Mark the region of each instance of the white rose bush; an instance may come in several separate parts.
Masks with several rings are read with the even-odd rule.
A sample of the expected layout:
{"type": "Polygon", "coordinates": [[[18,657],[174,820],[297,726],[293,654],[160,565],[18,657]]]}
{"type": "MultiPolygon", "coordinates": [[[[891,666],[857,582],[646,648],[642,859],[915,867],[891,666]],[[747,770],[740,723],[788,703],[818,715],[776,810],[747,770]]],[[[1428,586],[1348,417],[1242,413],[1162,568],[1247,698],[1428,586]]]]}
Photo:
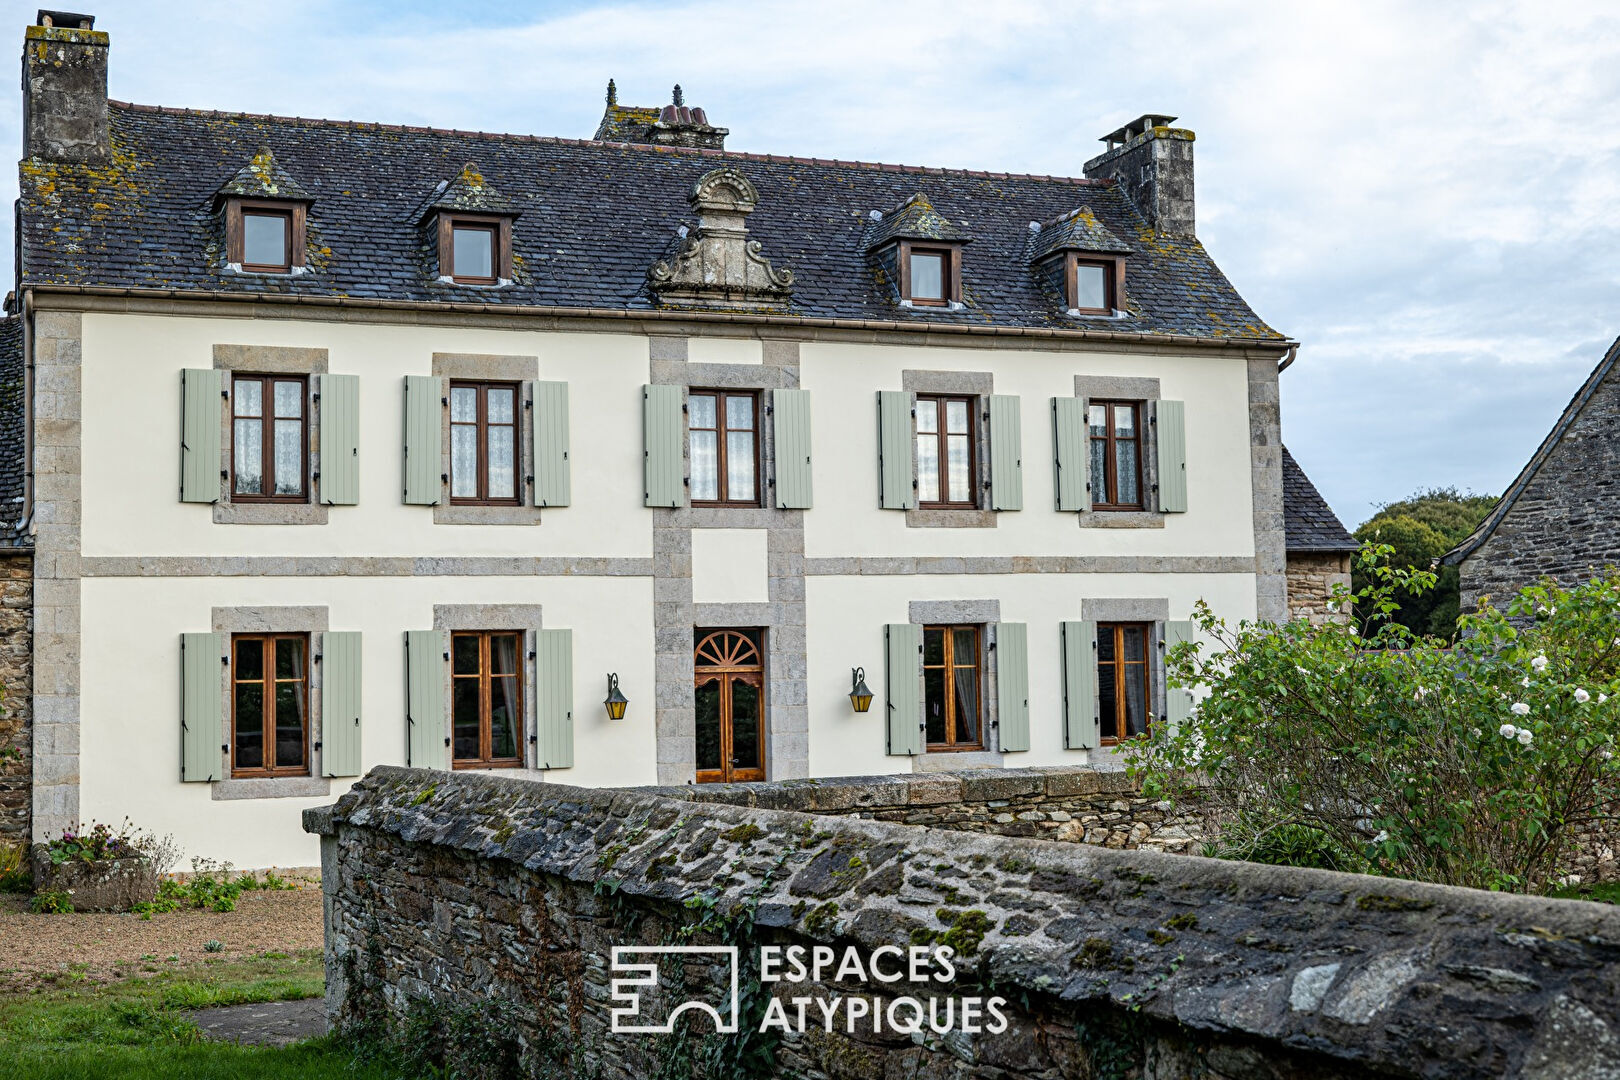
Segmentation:
{"type": "Polygon", "coordinates": [[[1171,684],[1193,688],[1200,700],[1193,717],[1174,731],[1165,723],[1127,746],[1130,770],[1151,794],[1197,803],[1235,837],[1310,834],[1343,857],[1329,863],[1379,874],[1498,890],[1543,891],[1554,886],[1579,831],[1615,822],[1620,806],[1620,697],[1620,570],[1567,590],[1548,582],[1523,590],[1500,610],[1488,605],[1461,620],[1456,643],[1417,636],[1389,619],[1397,592],[1419,593],[1433,586],[1435,575],[1385,566],[1391,548],[1368,544],[1357,558],[1372,584],[1353,595],[1338,589],[1334,602],[1353,605],[1360,625],[1228,624],[1199,604],[1200,640],[1175,646],[1166,660],[1171,684]]]}

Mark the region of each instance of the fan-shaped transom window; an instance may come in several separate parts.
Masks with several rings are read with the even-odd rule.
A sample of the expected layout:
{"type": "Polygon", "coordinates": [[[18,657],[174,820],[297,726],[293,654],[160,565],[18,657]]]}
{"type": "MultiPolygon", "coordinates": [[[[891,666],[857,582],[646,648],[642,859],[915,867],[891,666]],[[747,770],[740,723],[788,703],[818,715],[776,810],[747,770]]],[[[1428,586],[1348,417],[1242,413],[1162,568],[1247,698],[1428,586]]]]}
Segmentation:
{"type": "Polygon", "coordinates": [[[697,783],[764,780],[763,666],[760,630],[697,630],[694,654],[694,689],[697,783]]]}

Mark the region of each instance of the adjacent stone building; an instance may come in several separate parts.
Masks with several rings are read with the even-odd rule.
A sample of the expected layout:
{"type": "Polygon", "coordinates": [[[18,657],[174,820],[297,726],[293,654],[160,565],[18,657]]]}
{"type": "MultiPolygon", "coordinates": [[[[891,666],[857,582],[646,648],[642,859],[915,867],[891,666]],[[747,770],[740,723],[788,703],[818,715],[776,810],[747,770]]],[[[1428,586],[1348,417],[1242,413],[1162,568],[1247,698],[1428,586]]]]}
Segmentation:
{"type": "Polygon", "coordinates": [[[1615,369],[1620,343],[1612,345],[1560,415],[1556,423],[1494,509],[1468,538],[1442,557],[1441,563],[1459,566],[1461,611],[1473,612],[1486,597],[1499,604],[1524,587],[1546,577],[1568,586],[1587,580],[1606,567],[1620,564],[1620,374],[1615,369]]]}
{"type": "Polygon", "coordinates": [[[1348,619],[1349,610],[1331,610],[1327,604],[1336,586],[1351,586],[1351,558],[1359,545],[1347,531],[1301,467],[1285,447],[1282,453],[1282,475],[1285,515],[1288,605],[1290,618],[1304,618],[1316,623],[1348,619]]]}
{"type": "Polygon", "coordinates": [[[33,575],[31,541],[24,516],[25,462],[22,319],[13,317],[0,319],[0,690],[0,837],[0,844],[29,840],[32,779],[32,585],[33,575]]]}

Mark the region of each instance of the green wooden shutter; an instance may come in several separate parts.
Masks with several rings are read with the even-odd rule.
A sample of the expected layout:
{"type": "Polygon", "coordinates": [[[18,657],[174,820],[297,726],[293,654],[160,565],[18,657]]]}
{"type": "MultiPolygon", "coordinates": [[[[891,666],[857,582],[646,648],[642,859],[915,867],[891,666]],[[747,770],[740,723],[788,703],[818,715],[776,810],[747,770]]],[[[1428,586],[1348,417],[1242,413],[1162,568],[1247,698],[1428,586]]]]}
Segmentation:
{"type": "Polygon", "coordinates": [[[1186,512],[1188,491],[1186,468],[1185,407],[1182,401],[1161,400],[1156,403],[1155,414],[1158,447],[1159,507],[1161,511],[1172,513],[1186,512]]]}
{"type": "Polygon", "coordinates": [[[220,500],[222,485],[221,467],[222,459],[221,434],[223,415],[224,372],[216,369],[182,369],[182,424],[180,498],[182,502],[212,503],[220,500]]]}
{"type": "Polygon", "coordinates": [[[572,767],[574,763],[572,640],[570,629],[536,630],[536,658],[537,702],[536,706],[537,748],[535,767],[543,769],[572,767]]]}
{"type": "Polygon", "coordinates": [[[810,391],[800,389],[778,389],[771,392],[775,449],[775,507],[782,509],[810,509],[812,505],[812,481],[810,391]]]}
{"type": "MultiPolygon", "coordinates": [[[[1173,687],[1166,685],[1166,718],[1174,728],[1191,717],[1194,709],[1194,702],[1191,690],[1180,687],[1173,687]]],[[[1194,641],[1196,636],[1195,623],[1178,620],[1165,623],[1165,644],[1166,650],[1180,643],[1194,641]]]]}
{"type": "Polygon", "coordinates": [[[403,502],[412,505],[438,505],[443,491],[441,456],[442,452],[443,384],[439,377],[407,375],[404,384],[404,469],[403,502]]]}
{"type": "Polygon", "coordinates": [[[533,416],[534,438],[534,503],[540,507],[568,506],[571,498],[569,409],[568,383],[545,381],[535,383],[533,416]]]}
{"type": "Polygon", "coordinates": [[[406,631],[408,765],[416,768],[449,769],[451,765],[449,726],[445,698],[447,633],[439,630],[406,631]]]}
{"type": "Polygon", "coordinates": [[[324,374],[319,377],[320,397],[320,466],[319,483],[320,502],[329,505],[357,505],[359,498],[359,464],[358,460],[359,426],[359,379],[356,375],[324,374]]]}
{"type": "Polygon", "coordinates": [[[1069,749],[1096,748],[1100,743],[1100,733],[1097,715],[1097,659],[1096,648],[1097,626],[1094,621],[1064,621],[1060,625],[1063,675],[1063,700],[1065,747],[1069,749]]]}
{"type": "Polygon", "coordinates": [[[887,734],[887,754],[892,755],[916,755],[923,752],[923,714],[921,657],[922,643],[922,627],[914,624],[886,624],[885,630],[887,734]]]}
{"type": "Polygon", "coordinates": [[[181,638],[182,713],[182,782],[204,782],[222,780],[225,760],[223,715],[225,637],[219,633],[182,633],[181,638]]]}
{"type": "Polygon", "coordinates": [[[995,648],[1000,749],[1005,752],[1029,751],[1030,747],[1029,691],[1027,625],[1023,623],[1004,623],[997,623],[995,648]]]}
{"type": "Polygon", "coordinates": [[[362,684],[361,633],[352,631],[330,632],[322,634],[321,651],[321,755],[322,775],[329,778],[361,775],[361,688],[362,684]]]}
{"type": "Polygon", "coordinates": [[[678,508],[685,503],[683,448],[684,436],[682,387],[667,385],[647,385],[643,387],[644,465],[644,506],[678,508]]]}
{"type": "Polygon", "coordinates": [[[991,510],[1014,511],[1023,510],[1022,489],[1022,455],[1020,398],[1015,395],[992,395],[988,398],[990,449],[991,510]]]}
{"type": "Polygon", "coordinates": [[[1055,398],[1052,402],[1056,503],[1058,511],[1079,512],[1090,510],[1090,500],[1088,491],[1089,471],[1085,400],[1080,398],[1055,398]]]}
{"type": "Polygon", "coordinates": [[[912,394],[905,391],[878,391],[879,433],[880,504],[883,508],[900,510],[913,509],[918,505],[912,465],[913,439],[912,394]]]}

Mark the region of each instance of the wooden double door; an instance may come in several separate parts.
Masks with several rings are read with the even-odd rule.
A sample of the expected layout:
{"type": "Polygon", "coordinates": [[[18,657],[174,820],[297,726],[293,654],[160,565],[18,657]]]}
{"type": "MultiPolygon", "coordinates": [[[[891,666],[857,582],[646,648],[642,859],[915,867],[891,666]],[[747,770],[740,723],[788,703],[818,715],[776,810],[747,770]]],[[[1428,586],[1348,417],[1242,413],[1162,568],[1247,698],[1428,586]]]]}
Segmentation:
{"type": "Polygon", "coordinates": [[[694,668],[696,720],[696,782],[763,781],[765,777],[764,748],[764,673],[761,630],[698,630],[695,635],[694,668]]]}

